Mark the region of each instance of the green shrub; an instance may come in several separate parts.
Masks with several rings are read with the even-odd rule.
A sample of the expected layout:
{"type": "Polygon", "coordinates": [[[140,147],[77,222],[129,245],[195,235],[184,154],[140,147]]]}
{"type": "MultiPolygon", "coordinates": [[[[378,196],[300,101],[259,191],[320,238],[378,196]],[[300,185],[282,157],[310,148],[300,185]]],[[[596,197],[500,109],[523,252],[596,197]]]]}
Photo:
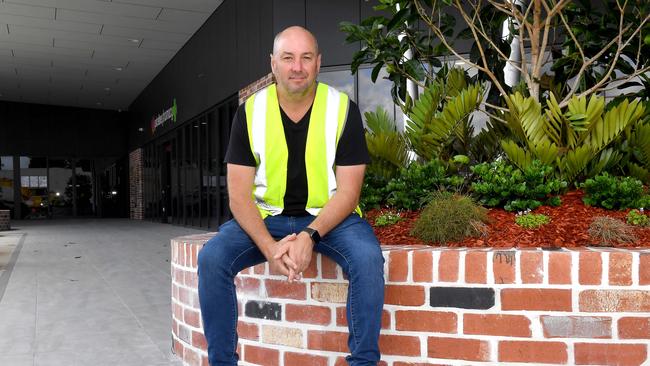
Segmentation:
{"type": "Polygon", "coordinates": [[[622,221],[617,219],[605,216],[596,217],[590,225],[588,232],[591,239],[595,241],[595,245],[604,246],[611,246],[617,243],[633,243],[636,239],[631,227],[622,221]]]}
{"type": "Polygon", "coordinates": [[[643,211],[643,209],[639,210],[634,209],[630,211],[627,215],[627,223],[632,225],[637,226],[645,227],[650,226],[650,219],[643,211]]]}
{"type": "Polygon", "coordinates": [[[612,210],[613,209],[636,208],[643,196],[643,186],[641,181],[632,177],[619,177],[611,176],[607,172],[590,179],[588,179],[579,186],[585,190],[585,196],[582,201],[587,205],[601,207],[612,210]]]}
{"type": "Polygon", "coordinates": [[[462,240],[467,237],[474,237],[481,236],[484,232],[485,222],[487,222],[487,209],[477,205],[470,197],[454,194],[441,192],[433,196],[433,198],[425,207],[413,228],[411,234],[426,242],[443,244],[447,242],[458,241],[462,240]]]}
{"type": "Polygon", "coordinates": [[[412,162],[406,169],[402,169],[400,175],[388,183],[385,189],[387,196],[386,202],[390,206],[400,209],[416,210],[421,208],[428,200],[433,192],[443,189],[455,190],[463,184],[464,179],[457,175],[447,176],[447,169],[439,160],[433,160],[423,164],[412,162]]]}
{"type": "Polygon", "coordinates": [[[568,184],[553,177],[553,168],[542,164],[538,159],[529,166],[522,170],[502,160],[490,163],[481,163],[470,168],[476,176],[477,181],[472,184],[472,189],[480,204],[490,207],[502,207],[508,211],[522,211],[539,207],[544,203],[557,207],[561,202],[560,198],[554,195],[560,193],[568,184]]]}
{"type": "Polygon", "coordinates": [[[520,226],[527,229],[536,229],[550,222],[550,218],[547,215],[541,214],[524,213],[526,214],[517,215],[515,218],[515,223],[520,226]]]}
{"type": "Polygon", "coordinates": [[[386,198],[386,186],[388,182],[386,179],[380,176],[372,174],[366,174],[362,188],[359,205],[362,210],[365,211],[375,208],[379,208],[384,202],[386,198]]]}
{"type": "Polygon", "coordinates": [[[390,211],[387,211],[382,213],[378,216],[377,217],[374,222],[374,225],[378,227],[386,226],[395,224],[401,220],[401,215],[398,213],[390,211]]]}

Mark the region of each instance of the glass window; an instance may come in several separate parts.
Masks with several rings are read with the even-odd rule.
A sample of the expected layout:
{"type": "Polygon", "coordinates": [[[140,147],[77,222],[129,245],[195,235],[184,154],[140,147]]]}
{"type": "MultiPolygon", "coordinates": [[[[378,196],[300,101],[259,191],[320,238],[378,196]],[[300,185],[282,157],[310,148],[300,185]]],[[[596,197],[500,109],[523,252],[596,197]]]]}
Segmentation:
{"type": "Polygon", "coordinates": [[[321,70],[321,71],[318,77],[319,81],[329,85],[345,93],[354,101],[356,101],[355,91],[354,86],[355,77],[351,73],[349,69],[342,70],[321,70]]]}
{"type": "Polygon", "coordinates": [[[47,158],[36,158],[20,156],[21,188],[20,188],[23,205],[23,218],[32,219],[48,217],[49,203],[47,184],[47,158]]]}
{"type": "Polygon", "coordinates": [[[83,216],[94,215],[95,211],[95,201],[93,175],[93,160],[82,159],[77,161],[75,166],[76,176],[76,191],[77,213],[78,215],[83,216]]]}
{"type": "Polygon", "coordinates": [[[0,209],[4,210],[9,209],[13,211],[14,206],[14,187],[13,156],[0,156],[0,209]]]}
{"type": "Polygon", "coordinates": [[[388,75],[383,67],[380,72],[375,83],[371,81],[372,68],[359,69],[358,75],[359,81],[359,88],[358,92],[359,96],[359,107],[365,124],[365,112],[375,112],[378,106],[382,107],[390,114],[388,115],[395,119],[398,130],[403,130],[403,114],[400,108],[394,105],[391,94],[392,81],[385,79],[388,75]]]}
{"type": "Polygon", "coordinates": [[[65,159],[49,159],[48,162],[49,167],[48,174],[48,181],[49,187],[48,192],[51,214],[56,217],[72,215],[72,202],[73,198],[72,191],[72,161],[65,159]]]}

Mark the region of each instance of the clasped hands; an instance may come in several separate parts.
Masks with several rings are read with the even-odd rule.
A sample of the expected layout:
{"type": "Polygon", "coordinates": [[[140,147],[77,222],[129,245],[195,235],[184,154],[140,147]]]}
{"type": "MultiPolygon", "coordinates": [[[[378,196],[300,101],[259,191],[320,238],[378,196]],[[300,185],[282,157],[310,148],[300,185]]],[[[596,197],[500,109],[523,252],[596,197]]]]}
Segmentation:
{"type": "Polygon", "coordinates": [[[296,280],[300,280],[302,272],[309,266],[311,260],[313,248],[313,243],[311,238],[307,233],[301,232],[297,234],[293,233],[276,242],[271,251],[271,255],[267,257],[270,267],[277,272],[287,276],[289,282],[296,280]]]}

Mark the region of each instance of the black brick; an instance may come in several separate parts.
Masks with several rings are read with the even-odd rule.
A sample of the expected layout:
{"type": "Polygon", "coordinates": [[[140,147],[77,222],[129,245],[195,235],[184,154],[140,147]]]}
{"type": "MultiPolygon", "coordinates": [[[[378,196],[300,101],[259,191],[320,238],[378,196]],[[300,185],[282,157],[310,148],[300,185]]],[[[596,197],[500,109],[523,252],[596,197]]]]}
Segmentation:
{"type": "Polygon", "coordinates": [[[489,309],[495,305],[495,291],[491,288],[473,288],[451,287],[432,287],[430,290],[430,307],[451,307],[469,309],[489,309]]]}
{"type": "Polygon", "coordinates": [[[277,303],[266,302],[260,301],[248,301],[245,306],[245,315],[249,317],[271,320],[281,320],[281,305],[277,303]]]}

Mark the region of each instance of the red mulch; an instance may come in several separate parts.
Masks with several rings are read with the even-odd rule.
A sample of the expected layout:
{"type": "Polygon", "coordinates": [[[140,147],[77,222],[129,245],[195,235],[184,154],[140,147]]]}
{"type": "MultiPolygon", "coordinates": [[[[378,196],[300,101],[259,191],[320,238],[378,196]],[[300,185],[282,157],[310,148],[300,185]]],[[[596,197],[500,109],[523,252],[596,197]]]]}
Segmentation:
{"type": "MultiPolygon", "coordinates": [[[[588,232],[589,225],[596,216],[609,216],[625,221],[628,210],[622,211],[611,211],[600,208],[587,206],[582,202],[583,193],[579,191],[573,191],[562,196],[562,204],[558,207],[543,206],[533,211],[550,216],[550,223],[537,229],[527,230],[515,224],[515,213],[507,212],[502,209],[490,209],[488,215],[490,219],[487,236],[479,238],[468,238],[461,242],[445,243],[449,247],[541,247],[545,248],[562,247],[580,247],[596,245],[589,237],[588,232]]],[[[402,220],[395,224],[383,227],[375,227],[374,231],[382,244],[390,245],[427,244],[422,241],[410,235],[411,228],[419,216],[419,212],[406,211],[401,212],[402,220]]],[[[638,240],[634,243],[620,243],[615,247],[650,247],[650,228],[643,228],[635,227],[634,231],[638,240]]],[[[374,225],[374,219],[381,213],[389,209],[367,211],[366,217],[370,223],[374,225]]]]}

